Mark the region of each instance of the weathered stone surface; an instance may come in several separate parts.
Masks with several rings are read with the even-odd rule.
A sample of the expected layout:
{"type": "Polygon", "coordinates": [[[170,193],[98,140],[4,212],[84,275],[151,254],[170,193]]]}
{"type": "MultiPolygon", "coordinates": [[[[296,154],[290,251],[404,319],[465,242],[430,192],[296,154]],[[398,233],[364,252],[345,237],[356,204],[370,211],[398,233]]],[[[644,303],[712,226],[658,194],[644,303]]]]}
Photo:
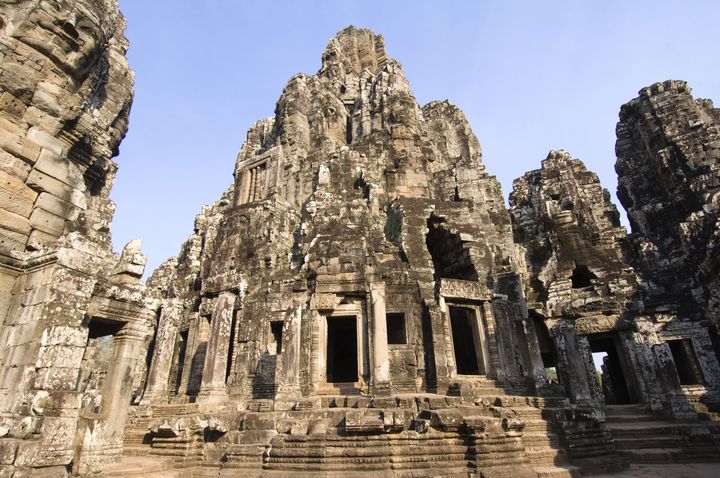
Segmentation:
{"type": "Polygon", "coordinates": [[[632,228],[632,242],[636,252],[635,266],[649,279],[644,297],[647,310],[670,310],[686,315],[699,313],[718,323],[718,284],[720,268],[718,211],[720,207],[720,161],[720,129],[719,114],[710,100],[694,100],[687,84],[681,81],[667,81],[642,89],[636,99],[623,106],[617,128],[617,170],[619,179],[618,194],[623,205],[627,209],[632,228]]]}
{"type": "Polygon", "coordinates": [[[116,167],[112,159],[125,132],[132,96],[133,73],[123,57],[128,45],[123,33],[125,23],[114,0],[48,1],[20,0],[0,4],[0,284],[0,418],[0,456],[4,476],[65,476],[71,467],[74,473],[88,473],[120,458],[124,427],[133,387],[132,374],[147,345],[154,323],[153,300],[140,282],[145,262],[137,242],[131,242],[120,256],[112,252],[109,228],[115,206],[108,198],[116,167]]]}
{"type": "Polygon", "coordinates": [[[717,459],[716,426],[698,421],[698,411],[713,421],[720,406],[720,366],[718,362],[718,201],[719,115],[708,100],[694,100],[683,82],[668,82],[647,88],[621,110],[617,146],[621,201],[631,216],[632,233],[629,237],[597,176],[563,150],[550,152],[540,168],[516,179],[507,209],[498,181],[486,172],[479,144],[461,110],[445,101],[418,106],[399,63],[387,55],[381,35],[349,27],[328,42],[318,73],[291,77],[276,105],[275,117],[253,124],[235,163],[233,183],[213,206],[204,206],[180,252],[140,284],[146,261],[136,240],[114,255],[109,230],[114,208],[108,197],[116,166],[112,161],[127,126],[133,76],[125,60],[124,21],[114,0],[23,1],[0,5],[0,391],[0,473],[4,476],[63,476],[96,473],[125,453],[152,454],[192,476],[301,476],[371,474],[375,476],[568,476],[578,469],[616,471],[630,461],[657,459],[638,438],[669,449],[666,459],[717,459]],[[596,354],[603,354],[601,371],[594,370],[596,354]]]}

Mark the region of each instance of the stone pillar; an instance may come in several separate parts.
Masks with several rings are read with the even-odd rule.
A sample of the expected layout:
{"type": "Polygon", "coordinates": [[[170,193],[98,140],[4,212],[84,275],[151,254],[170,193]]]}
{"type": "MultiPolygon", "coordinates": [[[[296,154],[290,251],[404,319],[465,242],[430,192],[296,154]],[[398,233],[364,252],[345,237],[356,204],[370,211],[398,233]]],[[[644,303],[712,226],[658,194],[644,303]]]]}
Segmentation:
{"type": "Polygon", "coordinates": [[[152,360],[150,366],[144,394],[141,403],[145,404],[166,402],[168,398],[169,375],[171,368],[180,320],[181,302],[176,299],[167,299],[163,304],[157,330],[152,360]]]}
{"type": "Polygon", "coordinates": [[[533,381],[536,394],[542,395],[547,385],[547,377],[546,377],[538,340],[537,332],[535,326],[534,321],[530,319],[524,319],[521,323],[523,336],[524,334],[527,349],[530,369],[529,373],[533,381]]]}
{"type": "Polygon", "coordinates": [[[294,311],[285,322],[283,328],[283,332],[282,355],[281,359],[282,367],[282,377],[279,384],[277,395],[277,400],[289,400],[300,397],[300,386],[299,382],[300,374],[301,330],[301,326],[303,310],[303,303],[296,302],[294,311]]]}
{"type": "Polygon", "coordinates": [[[592,356],[592,352],[588,337],[584,335],[578,336],[576,334],[577,345],[577,349],[584,368],[587,380],[589,392],[593,401],[597,406],[600,411],[604,414],[605,398],[600,384],[597,378],[594,362],[592,356]]]}
{"type": "Polygon", "coordinates": [[[146,329],[140,324],[127,323],[113,339],[113,361],[103,388],[100,414],[81,416],[78,424],[77,435],[73,445],[75,450],[73,462],[73,474],[83,474],[96,472],[104,466],[120,459],[123,448],[124,431],[132,392],[132,373],[138,359],[144,356],[146,329]]]}
{"type": "Polygon", "coordinates": [[[665,402],[664,406],[667,414],[676,419],[697,419],[697,414],[689,402],[683,391],[671,351],[669,345],[664,342],[652,346],[653,353],[658,364],[658,372],[660,381],[664,384],[665,396],[665,402]]]}
{"type": "Polygon", "coordinates": [[[488,301],[483,301],[481,310],[483,317],[483,323],[488,341],[487,346],[488,356],[485,362],[490,366],[486,373],[489,378],[493,378],[501,382],[507,382],[507,377],[502,365],[498,348],[498,341],[496,335],[496,328],[495,317],[492,302],[488,301]]]}
{"type": "Polygon", "coordinates": [[[440,305],[436,304],[434,299],[423,299],[424,307],[423,328],[427,327],[431,342],[425,345],[431,354],[432,362],[425,365],[432,370],[428,377],[427,390],[431,392],[442,394],[446,393],[449,387],[450,379],[455,373],[454,360],[452,356],[451,335],[448,314],[444,313],[445,308],[443,298],[440,296],[440,305]]]}
{"type": "Polygon", "coordinates": [[[552,327],[553,336],[558,354],[558,370],[561,374],[561,379],[572,402],[581,407],[597,408],[597,404],[593,401],[592,396],[587,378],[587,374],[583,358],[578,347],[574,325],[561,319],[557,324],[552,327]]]}
{"type": "Polygon", "coordinates": [[[520,373],[515,355],[516,348],[515,323],[515,315],[512,304],[508,301],[506,296],[496,294],[492,302],[484,302],[484,307],[490,310],[495,323],[494,334],[498,356],[501,366],[498,372],[498,378],[504,378],[507,382],[517,386],[524,386],[520,373]]]}
{"type": "Polygon", "coordinates": [[[211,319],[210,330],[200,391],[198,397],[201,402],[210,403],[221,402],[227,399],[226,378],[228,356],[234,306],[236,295],[228,291],[224,291],[218,296],[213,315],[211,319]]]}
{"type": "Polygon", "coordinates": [[[381,282],[370,283],[370,296],[372,308],[372,333],[373,343],[372,382],[374,395],[390,395],[390,369],[388,349],[385,298],[385,284],[381,282]]]}

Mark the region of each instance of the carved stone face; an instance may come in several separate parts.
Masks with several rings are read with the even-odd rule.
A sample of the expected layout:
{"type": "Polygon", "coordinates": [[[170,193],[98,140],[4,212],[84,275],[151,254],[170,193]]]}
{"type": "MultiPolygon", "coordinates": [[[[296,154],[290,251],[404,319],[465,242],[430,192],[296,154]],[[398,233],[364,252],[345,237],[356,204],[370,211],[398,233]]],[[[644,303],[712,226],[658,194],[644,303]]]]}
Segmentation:
{"type": "Polygon", "coordinates": [[[97,60],[108,36],[102,30],[101,20],[106,13],[103,2],[75,2],[71,0],[41,0],[31,7],[26,17],[18,23],[11,35],[52,60],[58,67],[77,80],[84,78],[91,67],[97,60]]]}

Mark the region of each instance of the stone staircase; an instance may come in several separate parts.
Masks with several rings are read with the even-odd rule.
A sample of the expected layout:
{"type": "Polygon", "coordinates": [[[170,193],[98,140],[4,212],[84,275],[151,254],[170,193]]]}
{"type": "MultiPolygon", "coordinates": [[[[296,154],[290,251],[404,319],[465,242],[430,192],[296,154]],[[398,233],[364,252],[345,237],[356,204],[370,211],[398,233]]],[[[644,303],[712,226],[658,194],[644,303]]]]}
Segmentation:
{"type": "Polygon", "coordinates": [[[129,413],[124,435],[123,454],[126,456],[138,456],[147,454],[149,442],[147,441],[148,429],[152,420],[154,419],[147,409],[141,409],[137,407],[131,407],[129,413]]]}
{"type": "Polygon", "coordinates": [[[130,409],[124,435],[124,444],[123,455],[128,456],[141,456],[150,454],[149,439],[149,427],[160,418],[170,418],[188,414],[188,404],[163,404],[161,405],[153,405],[152,410],[147,406],[133,407],[130,409]]]}
{"type": "Polygon", "coordinates": [[[522,438],[526,454],[531,465],[541,478],[567,478],[581,476],[579,468],[571,465],[566,451],[562,442],[562,427],[560,422],[555,419],[563,409],[556,407],[542,407],[529,406],[525,407],[512,407],[518,413],[518,417],[525,421],[525,427],[522,438]]]}
{"type": "Polygon", "coordinates": [[[468,445],[464,439],[455,433],[424,435],[409,430],[400,434],[386,435],[366,435],[354,436],[332,435],[278,436],[273,439],[267,453],[264,465],[264,472],[280,476],[316,477],[320,471],[325,476],[352,476],[351,470],[364,470],[356,472],[357,476],[370,474],[402,477],[431,476],[441,469],[443,476],[467,477],[469,472],[468,445]]]}
{"type": "Polygon", "coordinates": [[[606,406],[606,426],[612,433],[618,452],[631,464],[687,463],[720,461],[720,450],[708,425],[700,421],[687,421],[679,422],[655,415],[636,405],[606,406]]]}
{"type": "Polygon", "coordinates": [[[193,417],[198,410],[195,404],[152,405],[152,409],[140,407],[133,410],[125,433],[126,459],[140,458],[170,463],[185,476],[203,476],[212,470],[220,476],[292,476],[315,478],[321,472],[323,476],[364,476],[359,470],[379,476],[408,477],[433,476],[481,476],[484,466],[497,467],[496,459],[507,461],[499,464],[511,470],[522,463],[543,478],[566,478],[582,476],[579,468],[572,465],[563,437],[562,416],[568,405],[566,398],[509,395],[492,380],[483,378],[450,390],[448,395],[421,393],[397,395],[378,404],[368,397],[352,393],[312,397],[297,403],[293,410],[276,411],[271,400],[258,399],[248,402],[242,427],[229,430],[219,442],[210,442],[200,434],[182,435],[157,431],[149,442],[148,430],[164,418],[193,417]],[[462,409],[463,415],[472,416],[492,408],[526,422],[520,438],[497,442],[497,452],[493,440],[476,443],[466,432],[434,429],[420,434],[411,427],[400,432],[347,434],[342,425],[345,416],[352,411],[373,410],[372,406],[390,410],[400,410],[419,416],[436,411],[462,409]],[[289,425],[282,431],[282,421],[289,423],[305,423],[297,431],[289,425]],[[319,421],[326,422],[319,429],[312,424],[319,421]]]}
{"type": "Polygon", "coordinates": [[[121,461],[103,469],[101,476],[105,478],[175,478],[180,477],[180,472],[173,469],[172,463],[165,460],[154,458],[142,457],[123,456],[121,461]]]}

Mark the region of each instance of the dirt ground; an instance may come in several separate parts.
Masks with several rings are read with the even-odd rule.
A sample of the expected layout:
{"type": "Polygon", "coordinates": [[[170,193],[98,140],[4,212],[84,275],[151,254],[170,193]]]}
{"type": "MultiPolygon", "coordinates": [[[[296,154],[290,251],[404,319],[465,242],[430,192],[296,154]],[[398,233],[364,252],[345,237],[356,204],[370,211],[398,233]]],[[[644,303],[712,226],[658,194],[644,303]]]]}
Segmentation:
{"type": "Polygon", "coordinates": [[[626,471],[613,474],[592,475],[593,478],[675,478],[720,478],[720,463],[700,463],[698,464],[680,464],[658,465],[633,465],[626,471]]]}

